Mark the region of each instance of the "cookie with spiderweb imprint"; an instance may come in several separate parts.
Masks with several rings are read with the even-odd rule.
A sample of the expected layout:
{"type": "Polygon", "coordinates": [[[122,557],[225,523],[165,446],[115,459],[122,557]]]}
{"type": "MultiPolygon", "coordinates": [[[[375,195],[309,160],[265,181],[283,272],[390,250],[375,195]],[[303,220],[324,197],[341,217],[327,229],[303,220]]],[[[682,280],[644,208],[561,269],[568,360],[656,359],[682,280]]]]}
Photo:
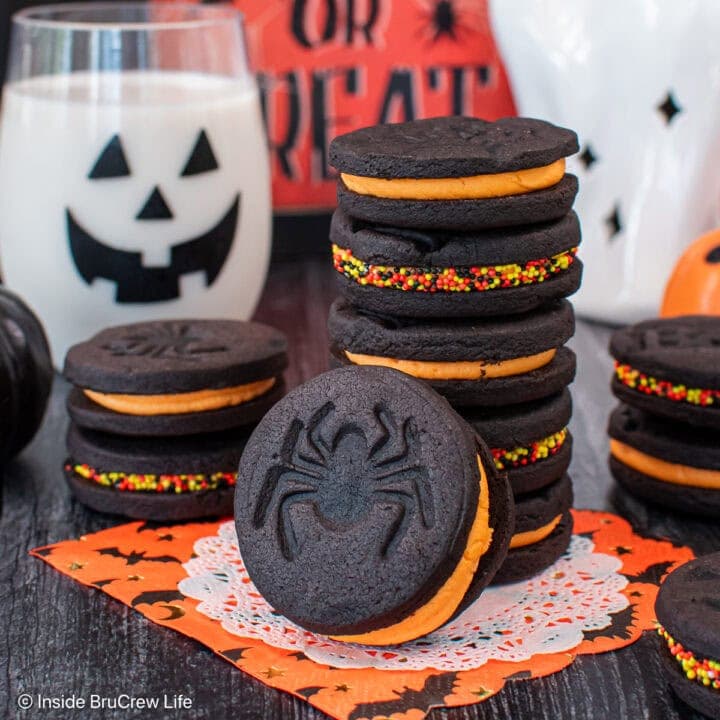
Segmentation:
{"type": "Polygon", "coordinates": [[[352,216],[369,222],[407,227],[465,230],[532,224],[560,218],[570,210],[577,191],[577,178],[565,174],[565,158],[579,150],[575,132],[532,118],[505,118],[492,122],[470,117],[440,117],[364,128],[336,137],[330,145],[330,163],[339,170],[338,200],[341,207],[352,216]]]}
{"type": "Polygon", "coordinates": [[[70,349],[65,360],[64,375],[75,386],[69,395],[67,405],[72,420],[81,427],[115,434],[169,436],[212,432],[255,423],[284,393],[282,373],[287,364],[286,338],[279,330],[257,323],[221,320],[169,320],[139,323],[109,328],[70,349]]]}
{"type": "Polygon", "coordinates": [[[674,318],[650,320],[616,331],[611,338],[610,352],[615,360],[615,371],[612,383],[613,393],[623,402],[646,411],[683,422],[720,429],[720,316],[682,316],[674,318]]]}
{"type": "Polygon", "coordinates": [[[675,693],[685,702],[696,710],[711,718],[720,717],[720,601],[717,596],[720,585],[720,553],[715,553],[694,560],[681,566],[667,576],[658,593],[655,608],[659,625],[658,630],[658,647],[665,677],[675,693]]]}
{"type": "Polygon", "coordinates": [[[428,385],[398,371],[379,367],[348,367],[330,371],[293,390],[267,414],[251,437],[241,459],[235,505],[235,516],[241,555],[254,584],[273,608],[306,629],[348,641],[377,645],[395,644],[427,634],[450,620],[483,592],[505,557],[513,528],[513,504],[507,480],[496,472],[491,454],[468,425],[428,385]]]}

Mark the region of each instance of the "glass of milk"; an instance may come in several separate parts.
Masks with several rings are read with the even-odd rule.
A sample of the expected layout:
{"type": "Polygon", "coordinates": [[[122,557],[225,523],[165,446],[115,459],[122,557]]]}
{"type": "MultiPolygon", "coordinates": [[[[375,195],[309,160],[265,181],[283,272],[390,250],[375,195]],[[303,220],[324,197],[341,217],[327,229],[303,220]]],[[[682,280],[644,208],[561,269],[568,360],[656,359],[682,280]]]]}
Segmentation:
{"type": "Polygon", "coordinates": [[[22,295],[40,316],[48,332],[56,364],[61,364],[68,347],[109,325],[152,319],[187,317],[248,318],[254,310],[264,283],[269,258],[271,217],[269,163],[256,84],[248,67],[241,14],[227,6],[106,2],[36,7],[19,12],[13,18],[8,77],[3,92],[0,132],[0,261],[4,283],[22,295]]]}

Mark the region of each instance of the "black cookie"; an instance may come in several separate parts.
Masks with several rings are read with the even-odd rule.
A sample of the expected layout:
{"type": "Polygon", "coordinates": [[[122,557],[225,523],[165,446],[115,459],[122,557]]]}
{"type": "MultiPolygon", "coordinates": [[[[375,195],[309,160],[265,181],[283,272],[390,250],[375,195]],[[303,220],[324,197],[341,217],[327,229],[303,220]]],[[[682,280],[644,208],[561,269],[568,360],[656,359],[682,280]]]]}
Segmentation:
{"type": "Polygon", "coordinates": [[[337,137],[331,142],[329,152],[330,163],[341,172],[368,177],[385,178],[448,178],[500,173],[544,166],[578,151],[578,142],[575,132],[538,119],[510,117],[491,122],[471,117],[440,117],[393,124],[386,124],[363,128],[337,137]]]}
{"type": "Polygon", "coordinates": [[[480,319],[436,319],[404,318],[367,313],[356,308],[342,298],[338,298],[330,308],[328,326],[330,341],[335,351],[400,359],[436,362],[475,361],[482,360],[490,363],[525,357],[558,348],[566,343],[573,334],[575,325],[572,306],[565,300],[554,302],[537,311],[520,316],[480,319]]]}
{"type": "Polygon", "coordinates": [[[527,579],[543,571],[559,559],[566,551],[572,538],[573,524],[572,515],[567,511],[549,537],[538,543],[510,550],[504,563],[493,578],[493,585],[512,583],[527,579]]]}
{"type": "Polygon", "coordinates": [[[572,437],[567,428],[572,412],[572,402],[570,392],[566,389],[550,398],[528,403],[495,408],[474,408],[462,409],[461,414],[491,448],[498,469],[507,474],[515,496],[539,490],[561,478],[567,470],[572,456],[572,437]]]}
{"type": "Polygon", "coordinates": [[[655,644],[660,655],[660,662],[665,680],[680,699],[703,716],[711,719],[720,717],[720,692],[700,685],[688,679],[676,659],[669,652],[666,644],[662,638],[658,638],[655,644]]]}
{"type": "Polygon", "coordinates": [[[355,256],[370,264],[385,265],[440,267],[462,267],[530,262],[546,256],[552,256],[579,245],[581,240],[581,231],[577,215],[573,211],[557,221],[518,228],[471,233],[420,230],[382,225],[373,225],[360,221],[337,209],[331,220],[330,239],[337,246],[351,250],[355,256]]]}
{"type": "Polygon", "coordinates": [[[439,381],[433,384],[435,389],[443,395],[454,405],[459,408],[481,406],[498,407],[513,403],[527,402],[543,398],[560,392],[575,379],[576,361],[575,353],[567,347],[560,347],[552,361],[543,367],[520,376],[497,379],[493,385],[476,385],[472,388],[467,387],[462,381],[439,381]]]}
{"type": "MultiPolygon", "coordinates": [[[[552,361],[543,367],[518,376],[494,379],[492,383],[468,383],[468,381],[431,381],[427,383],[458,409],[480,406],[490,408],[503,407],[511,403],[522,403],[537,400],[560,392],[574,380],[576,369],[576,357],[574,352],[565,346],[558,349],[552,361]]],[[[351,364],[346,358],[331,356],[331,367],[337,367],[351,364]]]]}
{"type": "Polygon", "coordinates": [[[74,473],[66,471],[66,478],[68,485],[78,501],[92,509],[103,513],[123,516],[135,519],[141,519],[165,522],[177,522],[197,518],[231,516],[235,487],[227,487],[178,495],[149,493],[127,493],[120,498],[119,493],[91,482],[74,473]]]}
{"type": "Polygon", "coordinates": [[[516,516],[514,536],[505,562],[496,575],[493,584],[515,582],[537,574],[557,560],[566,551],[572,532],[572,518],[569,512],[573,502],[573,494],[572,481],[568,475],[564,475],[561,479],[539,491],[516,497],[516,516]],[[533,540],[522,534],[540,531],[544,528],[551,528],[550,532],[540,540],[533,540]]]}
{"type": "Polygon", "coordinates": [[[170,521],[231,514],[237,465],[247,439],[247,432],[242,430],[180,438],[127,438],[81,429],[71,424],[68,433],[67,442],[69,458],[65,466],[67,482],[80,501],[96,510],[136,518],[170,521]],[[128,489],[136,483],[140,488],[128,489]],[[182,488],[182,492],[175,491],[178,486],[182,488]],[[129,476],[152,476],[140,478],[129,476]]]}
{"type": "Polygon", "coordinates": [[[515,506],[516,510],[514,535],[536,531],[546,526],[560,515],[564,515],[571,508],[573,501],[573,488],[571,478],[565,473],[560,479],[548,486],[538,491],[521,495],[515,498],[515,506]]]}
{"type": "Polygon", "coordinates": [[[41,323],[27,305],[16,295],[0,285],[0,408],[0,464],[19,453],[30,441],[40,426],[46,409],[54,374],[48,343],[41,323]]]}
{"type": "Polygon", "coordinates": [[[572,294],[579,287],[582,266],[575,253],[580,241],[580,229],[576,214],[570,213],[558,222],[532,226],[513,231],[507,229],[479,234],[430,233],[393,227],[372,227],[352,219],[338,209],[333,216],[330,235],[333,246],[334,267],[338,273],[340,292],[354,304],[372,312],[403,316],[434,317],[499,315],[529,311],[546,302],[572,294]]]}
{"type": "Polygon", "coordinates": [[[611,438],[610,457],[610,469],[616,480],[630,493],[651,502],[663,505],[671,509],[711,517],[720,517],[720,448],[717,432],[673,422],[647,414],[635,408],[621,404],[611,413],[608,431],[611,438]],[[675,468],[679,465],[685,468],[679,473],[686,478],[692,471],[717,472],[717,489],[678,483],[675,468]],[[655,461],[661,461],[662,465],[652,470],[644,465],[649,462],[655,465],[655,461]]]}
{"type": "Polygon", "coordinates": [[[627,492],[644,501],[661,506],[675,512],[684,512],[694,515],[712,518],[720,518],[720,493],[716,490],[693,488],[672,487],[669,483],[657,480],[636,470],[622,463],[611,455],[609,459],[609,467],[613,477],[627,492]]]}
{"type": "Polygon", "coordinates": [[[662,627],[659,631],[659,650],[662,659],[665,676],[675,692],[687,704],[711,718],[720,717],[720,679],[703,661],[720,662],[720,603],[717,598],[720,585],[720,552],[693,560],[683,565],[668,575],[659,590],[655,606],[657,618],[662,627]],[[670,654],[669,639],[681,645],[683,653],[691,653],[696,662],[691,675],[687,675],[682,665],[682,660],[689,661],[688,656],[670,654]],[[707,686],[703,683],[703,679],[710,680],[707,686]],[[707,676],[708,671],[713,672],[714,677],[707,676]]]}
{"type": "Polygon", "coordinates": [[[574,333],[574,316],[571,305],[566,301],[556,302],[543,309],[526,315],[482,320],[456,319],[434,319],[424,320],[373,315],[358,310],[343,299],[339,299],[331,306],[328,323],[333,365],[374,364],[389,366],[428,381],[436,390],[457,404],[483,404],[486,397],[491,404],[518,402],[527,399],[526,377],[545,395],[559,390],[573,380],[574,359],[570,351],[561,353],[557,362],[546,357],[537,358],[538,367],[527,371],[499,377],[486,377],[487,373],[498,372],[497,363],[538,355],[559,349],[574,333]],[[483,367],[476,370],[483,376],[473,379],[452,378],[453,367],[445,367],[452,379],[437,379],[443,368],[415,364],[410,366],[407,362],[446,363],[483,361],[483,367]]]}
{"type": "Polygon", "coordinates": [[[80,389],[70,394],[68,408],[73,420],[81,427],[127,435],[178,435],[224,429],[255,423],[279,397],[283,387],[280,375],[287,364],[286,339],[279,331],[262,324],[220,320],[179,320],[149,322],[111,328],[103,331],[86,342],[73,346],[66,357],[64,375],[80,389]],[[248,385],[249,399],[214,397],[207,406],[197,406],[184,394],[208,391],[219,394],[248,385]],[[175,407],[152,407],[147,403],[159,395],[164,403],[169,395],[175,407]]]}
{"type": "Polygon", "coordinates": [[[490,453],[471,429],[430,387],[404,374],[380,367],[353,367],[330,371],[293,390],[265,416],[248,442],[238,471],[243,480],[236,495],[235,515],[241,554],[252,580],[273,607],[303,627],[328,635],[353,636],[356,641],[387,644],[417,637],[439,627],[481,593],[504,558],[513,528],[512,501],[506,479],[496,474],[490,453]],[[465,578],[464,591],[420,622],[432,599],[455,571],[465,578]],[[413,625],[382,639],[363,635],[399,623],[414,614],[413,625]],[[481,539],[489,527],[493,528],[490,545],[482,552],[482,539],[469,548],[472,527],[481,539]],[[473,560],[460,562],[465,552],[482,554],[473,576],[473,560]],[[478,461],[484,469],[488,485],[481,483],[478,461]]]}
{"type": "Polygon", "coordinates": [[[340,179],[337,186],[337,197],[339,205],[348,215],[367,222],[402,227],[446,230],[469,231],[527,225],[555,220],[570,212],[578,190],[578,181],[574,175],[566,174],[558,184],[548,188],[518,195],[477,199],[431,200],[390,199],[360,194],[349,190],[340,179]]]}
{"type": "Polygon", "coordinates": [[[106,393],[149,394],[167,394],[189,392],[205,389],[220,389],[278,376],[287,366],[286,337],[279,331],[263,324],[224,320],[177,320],[145,322],[110,328],[102,331],[89,340],[71,347],[65,360],[64,375],[72,384],[106,393]]]}
{"type": "Polygon", "coordinates": [[[720,429],[720,375],[717,370],[720,365],[720,317],[708,316],[685,316],[676,318],[650,320],[615,332],[611,338],[610,351],[618,363],[612,386],[614,394],[624,402],[650,412],[692,424],[720,429]]]}
{"type": "Polygon", "coordinates": [[[276,402],[282,398],[286,390],[284,382],[280,379],[269,391],[257,398],[237,405],[203,412],[162,415],[134,415],[115,412],[92,401],[78,388],[72,388],[67,399],[67,409],[72,421],[80,427],[118,435],[137,436],[147,435],[156,437],[190,435],[222,431],[236,427],[255,425],[276,402]]]}

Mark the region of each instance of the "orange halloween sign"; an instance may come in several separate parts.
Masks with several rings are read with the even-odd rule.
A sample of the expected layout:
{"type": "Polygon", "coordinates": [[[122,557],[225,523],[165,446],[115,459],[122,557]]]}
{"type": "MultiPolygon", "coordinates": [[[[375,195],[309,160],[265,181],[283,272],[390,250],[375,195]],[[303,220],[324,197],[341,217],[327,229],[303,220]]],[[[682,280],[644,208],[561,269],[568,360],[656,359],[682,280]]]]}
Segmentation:
{"type": "Polygon", "coordinates": [[[691,244],[677,262],[666,288],[661,310],[660,317],[671,317],[696,314],[720,315],[720,229],[716,229],[700,237],[691,244]]]}
{"type": "MultiPolygon", "coordinates": [[[[482,666],[450,672],[433,668],[392,670],[376,668],[333,667],[311,659],[307,654],[270,645],[254,637],[233,634],[198,609],[199,602],[180,591],[180,583],[189,576],[182,563],[188,563],[199,539],[216,536],[222,523],[217,521],[160,527],[153,523],[133,522],[72,540],[32,550],[32,554],[82,584],[99,590],[137,610],[154,623],[169,627],[206,645],[226,661],[265,684],[297,696],[331,716],[342,720],[384,718],[421,720],[433,706],[450,707],[481,702],[501,690],[506,682],[528,680],[558,672],[572,663],[577,655],[592,654],[618,649],[635,642],[644,631],[654,627],[654,604],[659,582],[666,573],[694,557],[691,550],[665,541],[639,537],[624,519],[605,512],[573,511],[576,533],[592,540],[594,551],[610,556],[628,581],[622,592],[627,598],[627,608],[611,616],[607,627],[583,632],[578,644],[568,651],[539,653],[518,662],[492,659],[482,666]]],[[[516,633],[522,636],[522,622],[516,633]]]]}
{"type": "Polygon", "coordinates": [[[275,210],[319,209],[335,207],[335,173],[328,163],[327,147],[334,136],[367,125],[459,113],[491,119],[516,114],[507,78],[491,33],[486,0],[266,0],[233,0],[245,15],[250,58],[258,77],[271,154],[275,210]]]}

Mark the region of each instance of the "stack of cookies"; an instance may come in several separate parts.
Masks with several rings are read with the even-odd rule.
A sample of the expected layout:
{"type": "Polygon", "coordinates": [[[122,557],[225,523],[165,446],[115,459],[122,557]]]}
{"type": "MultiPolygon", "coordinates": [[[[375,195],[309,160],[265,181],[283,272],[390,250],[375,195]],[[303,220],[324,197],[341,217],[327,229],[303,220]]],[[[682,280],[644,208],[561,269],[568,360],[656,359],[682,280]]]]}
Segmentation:
{"type": "Polygon", "coordinates": [[[237,467],[248,436],[262,417],[284,394],[282,373],[287,364],[286,337],[278,331],[262,324],[222,320],[182,320],[147,322],[110,328],[68,350],[63,374],[74,386],[66,402],[71,420],[67,438],[69,456],[64,469],[69,486],[80,501],[95,510],[136,518],[165,521],[232,514],[237,467]]]}
{"type": "Polygon", "coordinates": [[[574,313],[565,297],[579,289],[582,265],[576,256],[581,234],[578,219],[571,207],[578,188],[576,177],[565,174],[565,157],[578,151],[576,133],[539,120],[512,117],[489,123],[475,118],[451,117],[366,128],[334,139],[330,149],[331,163],[340,171],[338,207],[331,226],[333,258],[342,296],[332,306],[328,323],[334,364],[386,365],[427,381],[455,407],[491,446],[497,467],[508,474],[515,495],[517,523],[510,553],[496,580],[505,583],[527,577],[550,564],[565,551],[572,532],[572,485],[566,474],[571,454],[571,439],[567,430],[572,404],[567,388],[575,375],[575,355],[564,345],[574,333],[574,313]]]}
{"type": "Polygon", "coordinates": [[[720,316],[685,316],[668,319],[649,320],[617,331],[611,338],[610,351],[615,361],[615,374],[611,389],[621,402],[609,418],[610,469],[617,482],[630,493],[642,499],[676,510],[712,518],[720,518],[720,366],[720,316]]]}

